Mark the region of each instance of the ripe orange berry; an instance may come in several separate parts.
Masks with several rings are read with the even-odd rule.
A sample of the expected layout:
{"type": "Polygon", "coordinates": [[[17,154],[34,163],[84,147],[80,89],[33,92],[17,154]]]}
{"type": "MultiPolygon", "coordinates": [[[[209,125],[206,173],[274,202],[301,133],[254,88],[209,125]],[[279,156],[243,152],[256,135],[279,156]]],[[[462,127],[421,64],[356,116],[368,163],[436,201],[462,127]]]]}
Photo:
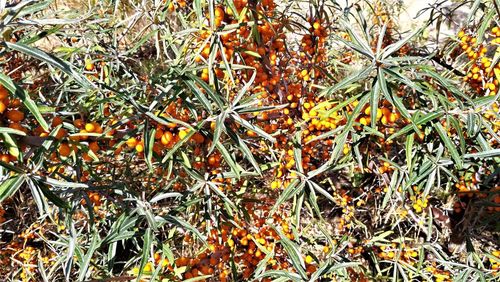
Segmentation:
{"type": "Polygon", "coordinates": [[[179,132],[179,134],[178,134],[180,139],[182,140],[183,139],[188,135],[188,132],[185,130],[181,129],[179,132]]]}
{"type": "Polygon", "coordinates": [[[71,150],[70,146],[66,143],[61,143],[58,149],[59,154],[64,157],[70,156],[71,150]]]}
{"type": "Polygon", "coordinates": [[[139,143],[135,146],[135,150],[139,153],[143,152],[144,150],[144,144],[141,142],[139,143]]]}
{"type": "Polygon", "coordinates": [[[82,128],[83,128],[85,124],[83,120],[81,119],[75,119],[73,123],[76,127],[81,129],[82,128]]]}
{"type": "Polygon", "coordinates": [[[3,85],[0,85],[0,100],[6,99],[8,97],[9,91],[8,93],[7,89],[5,89],[3,85]]]}
{"type": "Polygon", "coordinates": [[[0,114],[1,114],[5,111],[7,107],[3,102],[4,101],[0,101],[0,114]]]}
{"type": "Polygon", "coordinates": [[[21,100],[19,99],[13,99],[10,104],[12,108],[13,107],[17,107],[21,106],[21,100]]]}
{"type": "Polygon", "coordinates": [[[164,132],[161,128],[157,128],[155,132],[155,136],[154,137],[155,139],[159,139],[163,136],[164,132]]]}
{"type": "Polygon", "coordinates": [[[97,142],[95,140],[93,143],[92,141],[89,145],[89,148],[92,152],[97,153],[100,149],[100,148],[97,142]]]}
{"type": "Polygon", "coordinates": [[[397,113],[391,113],[390,117],[389,118],[390,122],[393,123],[397,121],[397,119],[401,116],[397,113]]]}
{"type": "Polygon", "coordinates": [[[173,139],[173,135],[170,131],[166,131],[166,133],[165,131],[161,138],[161,143],[164,145],[168,145],[173,139]]]}
{"type": "Polygon", "coordinates": [[[92,123],[89,123],[85,124],[85,130],[90,133],[94,132],[95,130],[95,125],[92,123]]]}
{"type": "Polygon", "coordinates": [[[12,121],[15,122],[19,122],[23,120],[24,118],[24,113],[18,110],[9,110],[7,113],[7,118],[12,121]]]}
{"type": "Polygon", "coordinates": [[[12,123],[9,126],[9,128],[20,130],[26,132],[27,130],[23,127],[22,126],[20,123],[16,122],[12,123]]]}
{"type": "Polygon", "coordinates": [[[196,143],[200,144],[204,142],[205,138],[201,134],[197,132],[198,133],[195,133],[192,137],[192,138],[196,143]]]}
{"type": "Polygon", "coordinates": [[[94,70],[95,66],[94,63],[93,63],[89,61],[87,63],[86,61],[85,68],[87,71],[91,71],[94,70]]]}
{"type": "Polygon", "coordinates": [[[57,116],[52,120],[52,124],[51,122],[52,127],[55,127],[63,123],[63,119],[61,117],[57,116]]]}
{"type": "Polygon", "coordinates": [[[65,128],[60,128],[57,133],[55,137],[56,139],[60,140],[66,136],[67,134],[67,130],[63,129],[65,128]]]}
{"type": "Polygon", "coordinates": [[[144,272],[151,272],[152,270],[152,266],[150,262],[148,262],[144,267],[144,272]]]}
{"type": "Polygon", "coordinates": [[[5,154],[0,154],[0,161],[5,162],[3,163],[8,163],[10,162],[10,158],[9,155],[5,154]]]}
{"type": "Polygon", "coordinates": [[[130,148],[135,148],[138,142],[138,140],[134,137],[129,138],[126,142],[127,146],[130,148]]]}
{"type": "Polygon", "coordinates": [[[217,7],[214,12],[216,18],[220,18],[220,19],[224,17],[224,11],[221,7],[217,7]]]}

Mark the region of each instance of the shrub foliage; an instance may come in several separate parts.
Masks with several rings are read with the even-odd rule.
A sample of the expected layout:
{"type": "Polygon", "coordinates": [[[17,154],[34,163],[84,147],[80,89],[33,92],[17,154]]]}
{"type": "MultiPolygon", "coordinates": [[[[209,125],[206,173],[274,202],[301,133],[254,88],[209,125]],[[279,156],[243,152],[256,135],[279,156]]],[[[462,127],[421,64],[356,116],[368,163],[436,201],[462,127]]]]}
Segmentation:
{"type": "Polygon", "coordinates": [[[497,280],[500,263],[499,236],[500,187],[499,165],[500,0],[440,1],[418,13],[419,24],[402,22],[405,1],[325,1],[257,0],[43,1],[1,1],[0,87],[0,275],[11,281],[444,281],[497,280]]]}

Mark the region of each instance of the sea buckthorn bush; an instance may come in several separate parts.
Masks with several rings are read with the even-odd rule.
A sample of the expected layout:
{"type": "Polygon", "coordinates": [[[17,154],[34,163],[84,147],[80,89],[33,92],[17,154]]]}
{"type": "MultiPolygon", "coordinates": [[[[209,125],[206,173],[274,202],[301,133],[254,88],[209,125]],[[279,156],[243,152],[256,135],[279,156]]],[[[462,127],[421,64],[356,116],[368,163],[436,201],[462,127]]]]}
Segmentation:
{"type": "Polygon", "coordinates": [[[499,86],[500,74],[500,2],[496,0],[438,1],[411,17],[405,16],[408,1],[384,0],[371,1],[209,0],[94,1],[21,0],[0,2],[0,276],[7,281],[495,281],[499,278],[500,146],[499,86]]]}

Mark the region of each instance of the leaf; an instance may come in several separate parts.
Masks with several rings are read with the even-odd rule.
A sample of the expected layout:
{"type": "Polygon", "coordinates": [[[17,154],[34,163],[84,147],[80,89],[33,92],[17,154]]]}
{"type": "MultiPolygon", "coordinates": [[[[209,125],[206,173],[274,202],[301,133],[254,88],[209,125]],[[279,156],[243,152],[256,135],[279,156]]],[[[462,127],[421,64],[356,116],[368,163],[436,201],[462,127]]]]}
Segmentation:
{"type": "Polygon", "coordinates": [[[325,263],[320,267],[311,275],[310,282],[317,281],[319,281],[319,278],[327,274],[335,271],[339,269],[352,268],[360,265],[360,263],[358,262],[352,262],[340,263],[332,261],[327,261],[329,262],[325,263]]]}
{"type": "Polygon", "coordinates": [[[379,68],[378,77],[377,83],[378,81],[379,83],[381,88],[387,100],[392,101],[390,102],[394,105],[404,118],[411,119],[411,116],[406,108],[403,104],[401,100],[401,98],[396,95],[392,95],[392,92],[389,91],[385,77],[385,71],[381,68],[379,68]]]}
{"type": "Polygon", "coordinates": [[[34,48],[28,46],[23,44],[18,43],[14,43],[6,41],[5,43],[8,48],[15,50],[33,57],[38,59],[59,69],[71,77],[82,86],[86,88],[91,88],[92,86],[91,82],[84,76],[75,71],[70,64],[56,57],[41,50],[34,48]]]}
{"type": "MultiPolygon", "coordinates": [[[[213,88],[210,87],[207,83],[197,76],[191,74],[187,74],[188,78],[189,77],[192,81],[187,80],[189,81],[193,88],[192,89],[196,88],[196,91],[200,91],[199,90],[193,82],[191,82],[193,81],[198,85],[200,85],[205,91],[213,100],[221,110],[223,109],[226,102],[223,98],[222,96],[215,92],[213,88]]],[[[207,95],[202,93],[201,94],[201,90],[199,95],[207,95]]]]}
{"type": "MultiPolygon", "coordinates": [[[[335,139],[335,146],[330,157],[334,160],[338,159],[343,149],[343,147],[347,140],[347,136],[353,127],[354,122],[368,101],[371,96],[367,94],[362,97],[359,101],[358,105],[353,109],[352,114],[348,117],[347,122],[344,128],[342,133],[335,139]]],[[[329,162],[326,162],[323,166],[314,171],[308,173],[309,177],[319,174],[322,170],[326,169],[327,165],[329,165],[329,162]]],[[[374,89],[371,90],[374,91],[374,89]]]]}
{"type": "Polygon", "coordinates": [[[0,185],[0,203],[7,198],[13,195],[21,186],[25,181],[25,176],[23,175],[17,175],[19,176],[12,177],[5,180],[0,185]]]}
{"type": "Polygon", "coordinates": [[[464,94],[460,89],[458,89],[454,83],[448,79],[442,76],[434,71],[427,68],[423,68],[422,71],[423,73],[439,82],[439,84],[442,88],[452,92],[454,94],[459,97],[460,97],[469,102],[473,102],[472,101],[469,96],[464,94]]]}
{"type": "Polygon", "coordinates": [[[333,203],[335,203],[335,200],[332,195],[322,188],[317,184],[312,181],[307,181],[307,182],[310,186],[312,188],[317,191],[328,199],[333,203]]]}
{"type": "Polygon", "coordinates": [[[238,123],[244,127],[250,130],[255,132],[257,134],[275,144],[276,140],[276,139],[259,127],[253,124],[242,118],[236,113],[231,115],[232,118],[238,123]]]}
{"type": "Polygon", "coordinates": [[[307,275],[305,271],[305,263],[300,252],[299,246],[297,245],[293,242],[280,231],[275,229],[278,233],[280,236],[280,241],[289,257],[295,270],[297,270],[300,275],[303,279],[307,279],[307,275]]]}
{"type": "Polygon", "coordinates": [[[163,217],[166,221],[178,226],[186,229],[190,231],[207,247],[208,247],[208,245],[203,235],[194,227],[190,224],[184,220],[178,217],[169,215],[165,215],[167,216],[163,216],[163,217]]]}
{"type": "Polygon", "coordinates": [[[151,252],[152,246],[152,236],[153,236],[151,228],[147,228],[143,237],[144,242],[142,248],[142,253],[141,260],[139,268],[139,273],[138,273],[136,281],[141,281],[141,277],[143,273],[144,269],[145,266],[148,261],[150,252],[151,252]]]}
{"type": "Polygon", "coordinates": [[[244,85],[238,93],[236,97],[233,100],[232,105],[233,109],[238,103],[245,93],[247,93],[248,90],[253,83],[255,79],[257,72],[255,69],[250,79],[244,85]]]}
{"type": "Polygon", "coordinates": [[[153,127],[151,130],[150,124],[148,120],[146,120],[144,128],[144,152],[146,164],[148,165],[150,172],[153,171],[152,159],[153,155],[153,148],[155,140],[155,136],[156,128],[153,127]]]}
{"type": "Polygon", "coordinates": [[[219,142],[217,142],[216,145],[216,147],[221,154],[224,159],[230,167],[232,172],[234,172],[237,176],[237,178],[239,178],[241,173],[241,170],[239,166],[235,161],[231,155],[223,145],[219,142]]]}
{"type": "Polygon", "coordinates": [[[198,100],[209,113],[212,114],[213,112],[212,106],[210,102],[205,96],[205,94],[200,91],[200,89],[196,86],[194,82],[190,80],[185,80],[184,83],[191,89],[193,94],[195,95],[198,100]]]}
{"type": "Polygon", "coordinates": [[[337,91],[345,88],[351,85],[352,83],[360,81],[364,79],[374,70],[373,66],[363,67],[360,71],[353,74],[345,78],[333,86],[327,88],[322,91],[319,95],[320,97],[325,96],[329,96],[337,91]]]}
{"type": "Polygon", "coordinates": [[[257,172],[260,176],[262,172],[261,172],[259,164],[255,159],[252,152],[246,144],[244,140],[240,138],[237,134],[235,134],[236,140],[240,150],[243,154],[247,160],[249,160],[252,165],[255,169],[256,173],[257,172]]]}
{"type": "Polygon", "coordinates": [[[136,232],[131,230],[136,226],[139,216],[132,214],[122,214],[112,225],[107,235],[104,239],[102,243],[104,245],[110,244],[117,241],[127,239],[132,237],[136,232]]]}
{"type": "Polygon", "coordinates": [[[203,281],[207,281],[207,278],[209,278],[213,276],[214,275],[201,275],[203,276],[199,276],[184,280],[182,281],[184,282],[188,282],[203,281]]]}
{"type": "Polygon", "coordinates": [[[416,30],[405,38],[400,40],[385,47],[382,51],[382,60],[386,59],[388,57],[392,54],[400,49],[415,36],[423,31],[428,25],[427,23],[420,28],[416,30]]]}
{"type": "MultiPolygon", "coordinates": [[[[374,88],[370,93],[370,124],[373,129],[375,129],[377,124],[377,114],[379,99],[380,90],[382,82],[383,83],[385,83],[385,81],[383,82],[378,79],[374,86],[374,88]]],[[[379,76],[381,72],[381,71],[380,67],[378,70],[379,76]]],[[[384,85],[385,89],[388,86],[384,85]]]]}
{"type": "Polygon", "coordinates": [[[272,209],[271,208],[270,214],[273,215],[274,213],[280,206],[283,203],[301,191],[305,184],[306,183],[297,179],[293,179],[290,183],[288,187],[286,187],[282,193],[280,195],[272,209]]]}
{"type": "Polygon", "coordinates": [[[462,157],[469,159],[470,158],[477,158],[481,159],[486,158],[490,158],[500,156],[500,149],[493,149],[489,150],[475,153],[466,154],[462,157]]]}
{"type": "Polygon", "coordinates": [[[13,156],[18,159],[20,158],[20,151],[17,145],[10,135],[5,133],[1,133],[3,137],[6,147],[8,148],[9,154],[13,156]]]}
{"type": "Polygon", "coordinates": [[[164,199],[170,198],[174,198],[181,197],[182,195],[181,193],[175,192],[171,192],[167,193],[162,193],[155,196],[150,200],[148,201],[151,203],[155,203],[164,199]]]}
{"type": "Polygon", "coordinates": [[[33,182],[36,183],[36,184],[40,189],[45,197],[52,203],[56,206],[63,209],[68,209],[70,208],[67,201],[65,201],[58,196],[53,192],[43,183],[36,181],[33,182]]]}
{"type": "Polygon", "coordinates": [[[210,154],[212,153],[216,146],[219,141],[221,135],[224,130],[225,132],[225,125],[224,123],[226,119],[226,112],[222,112],[216,119],[215,122],[215,127],[213,136],[212,140],[212,144],[209,149],[208,152],[210,154]]]}
{"type": "MultiPolygon", "coordinates": [[[[496,15],[496,12],[494,9],[490,9],[486,16],[483,16],[481,19],[481,24],[479,28],[477,29],[476,34],[477,42],[476,44],[480,45],[484,40],[484,35],[490,26],[490,24],[495,15],[498,17],[498,15],[496,15]]],[[[495,1],[497,0],[492,0],[495,1]]]]}
{"type": "Polygon", "coordinates": [[[395,170],[391,178],[391,181],[389,187],[386,189],[388,190],[385,194],[382,202],[381,209],[385,209],[388,203],[391,198],[393,193],[397,191],[397,187],[398,173],[400,171],[396,170],[395,170]]]}
{"type": "Polygon", "coordinates": [[[340,37],[338,39],[345,44],[356,51],[362,54],[371,59],[375,57],[371,48],[368,42],[362,38],[360,38],[351,23],[341,20],[341,22],[343,26],[347,31],[352,41],[347,41],[344,39],[340,37]]]}
{"type": "MultiPolygon", "coordinates": [[[[415,126],[421,125],[440,117],[445,113],[441,112],[431,112],[433,113],[428,113],[422,117],[417,120],[414,120],[413,122],[415,126]]],[[[414,127],[413,125],[408,125],[403,128],[389,137],[387,141],[394,139],[411,131],[414,127]]]]}
{"type": "Polygon", "coordinates": [[[83,257],[81,262],[79,276],[78,281],[83,281],[87,275],[88,269],[95,251],[99,248],[101,242],[100,239],[98,232],[94,230],[90,236],[91,240],[91,242],[89,247],[84,257],[83,257]]]}
{"type": "Polygon", "coordinates": [[[456,146],[452,141],[448,135],[447,132],[439,122],[435,122],[437,123],[433,124],[444,143],[447,149],[448,149],[458,168],[458,169],[462,169],[463,165],[463,162],[456,148],[456,146]]]}
{"type": "Polygon", "coordinates": [[[34,177],[33,175],[33,179],[39,180],[49,185],[54,187],[71,188],[78,188],[82,189],[90,187],[86,184],[82,183],[70,182],[59,180],[53,178],[42,176],[35,175],[34,177]]]}
{"type": "Polygon", "coordinates": [[[13,134],[17,135],[26,136],[26,133],[20,130],[15,129],[7,127],[0,127],[0,133],[11,134],[13,134]]]}
{"type": "Polygon", "coordinates": [[[295,273],[287,271],[281,270],[269,270],[255,277],[255,280],[258,280],[265,277],[280,277],[290,279],[284,281],[304,281],[301,277],[301,276],[295,273]]]}

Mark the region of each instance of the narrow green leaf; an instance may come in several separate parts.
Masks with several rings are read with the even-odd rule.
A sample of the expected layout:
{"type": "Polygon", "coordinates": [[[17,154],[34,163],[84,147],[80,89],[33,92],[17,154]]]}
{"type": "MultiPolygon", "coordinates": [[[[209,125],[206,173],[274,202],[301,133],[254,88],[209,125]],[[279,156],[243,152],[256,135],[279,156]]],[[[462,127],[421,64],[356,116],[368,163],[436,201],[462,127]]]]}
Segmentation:
{"type": "Polygon", "coordinates": [[[27,136],[25,135],[27,134],[22,131],[15,129],[7,127],[0,127],[0,133],[11,134],[19,135],[23,136],[27,136]]]}
{"type": "Polygon", "coordinates": [[[144,137],[144,155],[146,163],[148,166],[150,171],[153,171],[152,156],[153,158],[153,148],[155,140],[155,136],[156,128],[151,128],[150,124],[148,120],[146,120],[143,133],[144,137]]]}
{"type": "Polygon", "coordinates": [[[95,231],[90,235],[91,241],[90,245],[85,255],[82,259],[81,265],[80,266],[80,270],[79,274],[78,281],[84,281],[87,276],[88,269],[95,251],[99,248],[101,241],[100,242],[100,237],[97,231],[93,230],[95,231]]]}
{"type": "Polygon", "coordinates": [[[17,158],[18,159],[20,159],[20,153],[21,153],[16,143],[12,137],[8,134],[4,133],[1,133],[2,136],[6,146],[9,152],[9,154],[17,158]]]}
{"type": "Polygon", "coordinates": [[[336,92],[337,91],[345,88],[350,86],[354,83],[362,80],[369,76],[370,73],[374,70],[373,66],[369,66],[367,67],[363,67],[360,71],[353,74],[345,78],[333,86],[327,88],[321,91],[319,95],[320,97],[325,96],[329,96],[336,92]]]}
{"type": "Polygon", "coordinates": [[[426,28],[428,24],[424,24],[423,26],[413,32],[405,38],[398,41],[389,45],[383,49],[382,54],[382,60],[386,59],[388,57],[400,49],[414,37],[420,33],[426,28]]]}
{"type": "Polygon", "coordinates": [[[475,153],[465,154],[463,157],[468,159],[473,158],[477,158],[481,159],[486,158],[490,158],[500,156],[500,149],[490,149],[492,150],[483,151],[475,153]]]}
{"type": "Polygon", "coordinates": [[[141,281],[141,277],[144,271],[145,266],[148,261],[149,257],[152,247],[152,236],[153,236],[151,228],[147,228],[143,237],[143,241],[144,241],[142,248],[141,263],[140,261],[139,272],[136,281],[141,281]]]}
{"type": "Polygon", "coordinates": [[[288,187],[286,187],[282,193],[280,195],[270,212],[271,215],[286,201],[294,196],[301,191],[305,184],[305,182],[303,182],[297,179],[293,179],[290,183],[288,187]]]}
{"type": "Polygon", "coordinates": [[[234,172],[237,176],[237,178],[239,178],[241,173],[241,170],[231,155],[223,145],[219,142],[217,142],[216,145],[216,147],[218,150],[222,155],[224,159],[230,167],[232,172],[234,172]]]}
{"type": "Polygon", "coordinates": [[[0,184],[0,203],[7,198],[13,195],[21,186],[25,181],[25,176],[23,175],[19,175],[12,177],[2,181],[4,182],[0,184]]]}
{"type": "MultiPolygon", "coordinates": [[[[440,117],[445,113],[442,112],[433,112],[425,115],[418,119],[413,121],[414,125],[418,126],[440,117]]],[[[411,131],[415,127],[412,125],[408,125],[403,128],[389,137],[386,141],[392,140],[411,131]]]]}
{"type": "Polygon", "coordinates": [[[447,132],[439,122],[437,122],[433,125],[437,131],[444,143],[446,148],[448,149],[458,168],[461,169],[463,166],[463,161],[458,152],[456,148],[456,146],[449,137],[447,132]]]}
{"type": "Polygon", "coordinates": [[[41,50],[22,44],[18,43],[14,43],[6,41],[5,43],[8,48],[15,50],[33,57],[38,59],[59,69],[77,81],[78,83],[86,88],[91,88],[92,86],[91,82],[84,76],[75,71],[72,66],[68,63],[56,57],[41,50]]]}

